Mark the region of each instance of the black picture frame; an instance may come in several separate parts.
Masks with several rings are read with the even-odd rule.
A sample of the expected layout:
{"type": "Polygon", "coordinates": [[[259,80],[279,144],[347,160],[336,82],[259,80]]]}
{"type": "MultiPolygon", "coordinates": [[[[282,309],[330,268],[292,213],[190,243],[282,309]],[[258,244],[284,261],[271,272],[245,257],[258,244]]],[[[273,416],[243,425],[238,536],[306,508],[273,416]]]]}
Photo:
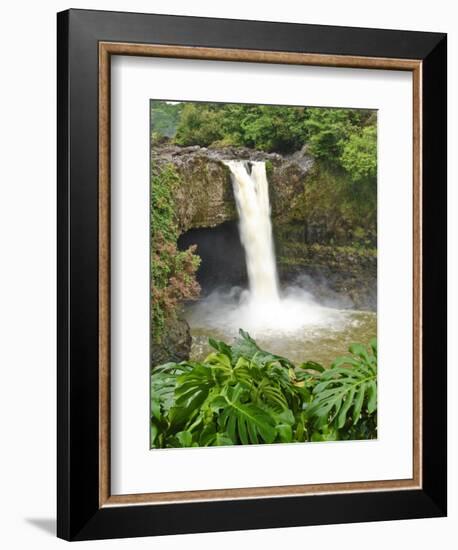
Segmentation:
{"type": "Polygon", "coordinates": [[[57,175],[58,203],[58,402],[58,464],[57,535],[65,540],[79,540],[357,522],[445,516],[447,507],[446,462],[447,458],[446,435],[446,151],[446,34],[266,22],[79,10],[68,10],[57,15],[58,80],[57,175]],[[420,60],[422,64],[422,141],[421,145],[422,193],[422,269],[421,296],[423,327],[421,367],[422,379],[422,489],[164,504],[108,507],[99,507],[99,413],[98,208],[98,45],[100,41],[206,47],[420,60]]]}

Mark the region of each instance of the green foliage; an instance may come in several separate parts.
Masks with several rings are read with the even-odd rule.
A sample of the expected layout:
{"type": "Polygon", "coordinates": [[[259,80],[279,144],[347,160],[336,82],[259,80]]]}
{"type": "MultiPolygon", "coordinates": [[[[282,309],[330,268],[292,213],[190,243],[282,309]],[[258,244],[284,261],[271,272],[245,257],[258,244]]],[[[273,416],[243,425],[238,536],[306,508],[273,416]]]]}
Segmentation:
{"type": "Polygon", "coordinates": [[[265,151],[290,152],[301,148],[304,142],[304,129],[303,124],[307,117],[306,108],[259,105],[223,104],[201,103],[186,103],[183,109],[175,138],[175,142],[180,145],[221,146],[246,146],[265,151]]]}
{"type": "Polygon", "coordinates": [[[377,405],[377,357],[375,340],[371,344],[371,354],[362,344],[353,344],[349,349],[353,357],[340,357],[335,360],[328,371],[323,372],[318,383],[313,390],[314,399],[308,411],[311,416],[315,418],[315,425],[319,427],[324,426],[330,426],[338,430],[342,429],[348,423],[353,426],[360,421],[363,409],[370,415],[375,412],[377,405]]]}
{"type": "Polygon", "coordinates": [[[207,146],[219,139],[223,137],[220,124],[220,110],[218,106],[213,104],[204,104],[186,103],[183,108],[180,120],[175,137],[175,142],[180,145],[184,146],[197,144],[203,146],[207,146]]]}
{"type": "Polygon", "coordinates": [[[174,191],[180,183],[179,177],[173,165],[168,165],[160,169],[155,166],[151,179],[151,275],[152,333],[156,342],[160,342],[167,319],[174,319],[181,302],[195,299],[199,296],[200,288],[194,276],[201,260],[195,253],[197,247],[193,246],[184,251],[177,250],[177,240],[179,233],[175,218],[174,199],[174,191]]]}
{"type": "Polygon", "coordinates": [[[372,111],[355,109],[236,104],[198,103],[183,103],[172,105],[165,102],[152,102],[152,129],[155,133],[153,143],[160,143],[160,135],[175,139],[175,143],[182,146],[194,145],[205,146],[245,146],[269,152],[290,153],[300,149],[306,144],[313,155],[330,165],[346,172],[352,181],[358,182],[376,176],[377,158],[376,114],[372,111]]]}
{"type": "Polygon", "coordinates": [[[225,135],[231,136],[233,143],[237,145],[242,145],[270,152],[290,152],[300,149],[304,143],[304,137],[303,124],[307,117],[307,113],[305,108],[262,105],[226,105],[222,111],[221,122],[221,128],[225,135]]]}
{"type": "Polygon", "coordinates": [[[218,413],[218,426],[232,443],[239,440],[241,444],[247,444],[272,443],[276,437],[275,422],[271,415],[260,407],[250,402],[244,402],[248,397],[248,390],[238,383],[237,385],[228,387],[225,393],[215,398],[211,404],[211,410],[218,413]]]}
{"type": "Polygon", "coordinates": [[[154,167],[152,172],[151,183],[151,211],[150,219],[152,240],[158,239],[161,235],[166,242],[172,242],[177,240],[179,233],[175,218],[174,201],[174,192],[180,184],[180,179],[176,170],[171,163],[162,168],[154,167]]]}
{"type": "Polygon", "coordinates": [[[314,156],[336,167],[343,168],[349,176],[351,180],[355,182],[376,177],[377,163],[377,139],[376,116],[372,111],[343,109],[308,108],[308,118],[305,124],[307,130],[309,150],[314,156]]]}
{"type": "MultiPolygon", "coordinates": [[[[368,178],[354,182],[348,173],[329,165],[329,163],[318,162],[309,174],[301,194],[297,196],[286,215],[291,223],[297,223],[301,228],[305,222],[310,227],[316,226],[323,228],[322,232],[315,240],[323,244],[337,245],[342,246],[349,245],[368,249],[376,247],[377,223],[377,185],[376,178],[368,178]]],[[[292,239],[285,235],[286,243],[296,239],[292,239]]]]}
{"type": "Polygon", "coordinates": [[[377,134],[375,126],[366,126],[361,132],[353,133],[349,136],[349,139],[345,142],[340,159],[343,167],[351,175],[355,181],[360,181],[366,178],[372,178],[376,177],[377,165],[377,134]]]}
{"type": "Polygon", "coordinates": [[[169,138],[175,135],[183,108],[184,103],[173,103],[157,100],[152,100],[150,103],[150,111],[151,115],[150,119],[151,125],[151,130],[153,143],[156,143],[164,137],[169,138]]]}
{"type": "Polygon", "coordinates": [[[154,368],[151,377],[151,448],[231,445],[335,440],[348,439],[370,439],[376,437],[377,356],[375,339],[368,349],[357,343],[350,347],[350,357],[338,357],[329,369],[310,361],[296,366],[285,358],[262,350],[246,332],[240,330],[240,336],[232,346],[210,339],[209,343],[215,350],[202,362],[169,363],[154,368]]]}
{"type": "Polygon", "coordinates": [[[324,160],[331,161],[340,157],[343,144],[352,130],[352,119],[354,111],[343,109],[308,108],[308,118],[305,123],[305,128],[307,132],[308,142],[310,152],[316,157],[324,160]]]}

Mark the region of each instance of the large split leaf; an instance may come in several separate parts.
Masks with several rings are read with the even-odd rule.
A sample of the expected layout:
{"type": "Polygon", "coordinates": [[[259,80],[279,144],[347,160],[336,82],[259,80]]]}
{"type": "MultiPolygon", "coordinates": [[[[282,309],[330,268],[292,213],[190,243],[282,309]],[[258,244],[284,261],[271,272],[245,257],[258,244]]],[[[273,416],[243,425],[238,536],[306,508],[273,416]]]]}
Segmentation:
{"type": "Polygon", "coordinates": [[[240,329],[239,331],[239,335],[232,347],[232,356],[234,363],[241,357],[243,357],[261,365],[268,363],[277,362],[285,367],[290,367],[294,368],[294,365],[286,358],[268,352],[260,348],[255,341],[248,333],[240,329]]]}
{"type": "Polygon", "coordinates": [[[297,368],[287,359],[261,349],[247,332],[240,331],[240,336],[233,346],[214,340],[209,341],[214,350],[203,362],[168,363],[152,369],[151,384],[151,446],[156,448],[173,447],[235,445],[281,442],[326,441],[340,439],[366,439],[375,437],[377,426],[377,346],[375,340],[367,347],[357,344],[350,346],[348,356],[338,357],[328,370],[313,361],[304,362],[297,368]]]}
{"type": "Polygon", "coordinates": [[[321,427],[331,425],[336,429],[342,429],[348,422],[354,425],[359,421],[363,411],[370,415],[376,411],[376,393],[377,367],[376,346],[371,346],[370,350],[359,344],[354,344],[349,349],[353,356],[348,357],[338,357],[333,363],[330,369],[323,372],[313,390],[313,400],[307,410],[309,416],[315,419],[316,426],[321,427]]]}
{"type": "Polygon", "coordinates": [[[242,401],[242,398],[246,395],[243,387],[239,385],[227,389],[227,393],[214,399],[211,405],[212,409],[218,413],[218,421],[220,428],[226,431],[232,441],[237,441],[243,444],[272,443],[276,436],[275,421],[266,411],[251,403],[242,401]]]}
{"type": "Polygon", "coordinates": [[[192,370],[184,373],[178,376],[174,393],[175,399],[173,408],[171,406],[168,417],[170,424],[176,430],[180,430],[193,421],[200,411],[201,407],[208,396],[211,389],[215,385],[214,373],[210,367],[202,364],[195,364],[192,370]]]}
{"type": "Polygon", "coordinates": [[[151,378],[151,410],[152,416],[159,420],[161,413],[167,413],[174,403],[175,397],[175,390],[177,383],[177,378],[184,373],[192,371],[192,365],[185,363],[181,364],[171,363],[167,363],[154,369],[151,378]]]}
{"type": "Polygon", "coordinates": [[[233,445],[234,443],[227,432],[218,431],[217,426],[213,423],[206,426],[202,431],[200,438],[200,445],[205,446],[224,446],[233,445]]]}

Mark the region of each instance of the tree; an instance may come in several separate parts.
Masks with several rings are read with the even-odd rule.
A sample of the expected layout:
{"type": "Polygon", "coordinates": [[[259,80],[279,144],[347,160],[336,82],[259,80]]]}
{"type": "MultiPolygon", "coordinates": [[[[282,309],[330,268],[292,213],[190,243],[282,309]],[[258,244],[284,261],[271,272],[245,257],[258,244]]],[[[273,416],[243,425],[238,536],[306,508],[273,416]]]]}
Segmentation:
{"type": "Polygon", "coordinates": [[[287,154],[299,150],[306,144],[311,154],[332,169],[346,172],[352,182],[358,182],[375,178],[377,166],[377,142],[376,115],[374,111],[358,109],[236,104],[202,103],[182,103],[178,105],[172,105],[165,102],[153,102],[152,129],[155,133],[154,143],[159,144],[161,140],[160,136],[172,137],[176,144],[183,146],[195,145],[204,146],[245,146],[263,151],[287,154]]]}
{"type": "Polygon", "coordinates": [[[377,132],[375,126],[367,126],[360,132],[351,134],[344,146],[340,159],[342,165],[347,172],[351,174],[354,181],[360,181],[367,178],[372,178],[376,177],[377,167],[377,132]]]}
{"type": "Polygon", "coordinates": [[[170,138],[174,136],[180,119],[184,103],[172,103],[164,101],[152,100],[151,103],[151,131],[159,137],[163,137],[170,138]]]}
{"type": "Polygon", "coordinates": [[[218,109],[212,108],[212,104],[206,104],[186,103],[183,109],[175,138],[176,143],[183,146],[194,145],[206,146],[210,145],[215,141],[222,138],[223,136],[219,119],[219,114],[218,109]]]}

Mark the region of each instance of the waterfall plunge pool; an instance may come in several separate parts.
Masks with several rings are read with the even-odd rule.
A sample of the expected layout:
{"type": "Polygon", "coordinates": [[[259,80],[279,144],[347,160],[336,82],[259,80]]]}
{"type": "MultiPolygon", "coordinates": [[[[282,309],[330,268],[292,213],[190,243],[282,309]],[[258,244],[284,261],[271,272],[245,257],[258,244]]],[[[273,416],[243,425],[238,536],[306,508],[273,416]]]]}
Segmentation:
{"type": "Polygon", "coordinates": [[[360,311],[320,305],[307,291],[298,287],[288,287],[281,294],[280,300],[275,303],[256,303],[251,300],[249,291],[236,288],[226,292],[215,291],[205,298],[186,306],[184,314],[191,328],[192,341],[191,360],[203,360],[212,350],[208,343],[209,337],[227,342],[231,344],[237,336],[240,328],[248,332],[262,348],[286,357],[297,364],[310,360],[315,361],[327,366],[338,356],[346,354],[351,343],[356,342],[366,343],[376,335],[377,325],[376,313],[368,311],[360,311]]]}

